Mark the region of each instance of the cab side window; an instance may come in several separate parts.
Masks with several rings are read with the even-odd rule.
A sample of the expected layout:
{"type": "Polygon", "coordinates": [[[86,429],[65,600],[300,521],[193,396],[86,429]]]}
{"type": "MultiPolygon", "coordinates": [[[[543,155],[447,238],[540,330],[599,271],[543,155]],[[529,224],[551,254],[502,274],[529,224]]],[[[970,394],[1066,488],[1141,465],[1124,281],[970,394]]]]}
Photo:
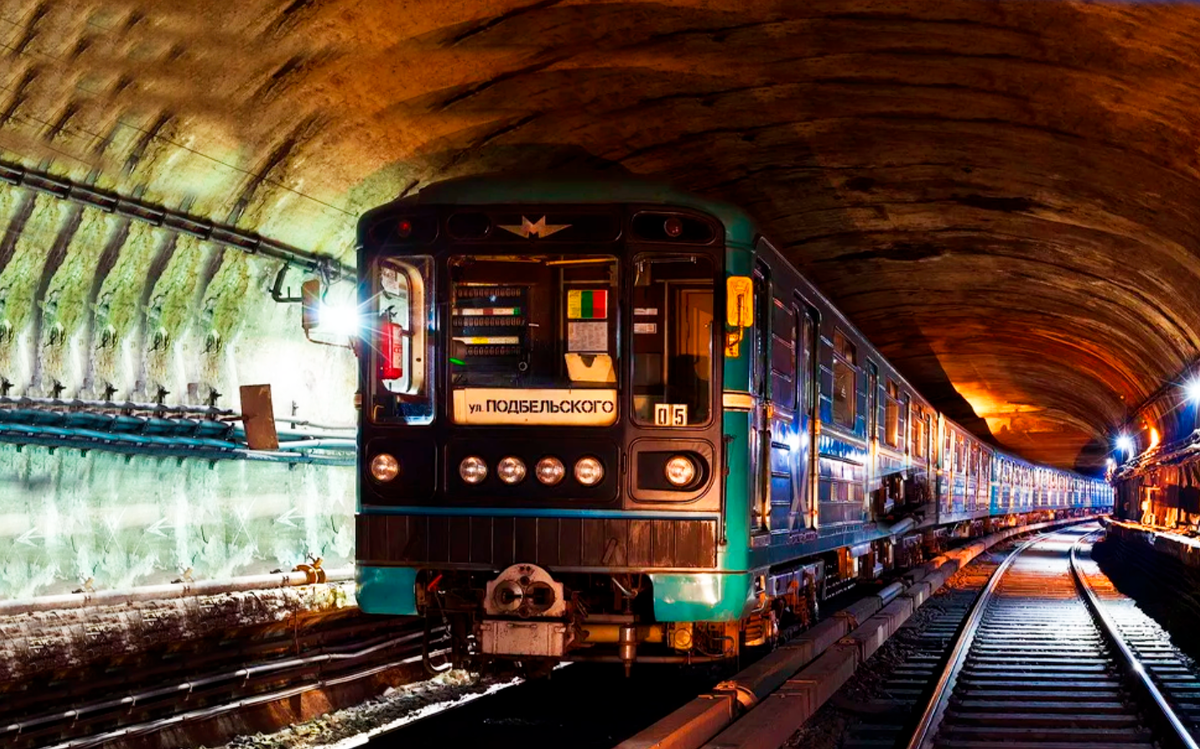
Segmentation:
{"type": "Polygon", "coordinates": [[[857,349],[840,330],[835,330],[833,345],[833,418],[835,423],[849,429],[854,429],[856,425],[857,381],[858,368],[857,363],[857,349]]]}

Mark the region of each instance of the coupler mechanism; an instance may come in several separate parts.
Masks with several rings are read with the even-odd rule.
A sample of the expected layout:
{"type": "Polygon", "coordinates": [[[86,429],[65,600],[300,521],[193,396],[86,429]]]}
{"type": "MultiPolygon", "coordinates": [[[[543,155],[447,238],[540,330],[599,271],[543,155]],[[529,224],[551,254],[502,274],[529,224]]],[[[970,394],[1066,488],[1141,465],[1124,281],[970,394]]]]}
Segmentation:
{"type": "Polygon", "coordinates": [[[485,585],[484,616],[480,624],[479,637],[482,652],[488,655],[521,656],[544,658],[562,658],[573,640],[573,630],[568,619],[563,585],[553,579],[547,571],[534,564],[515,564],[502,571],[499,576],[485,585]]]}

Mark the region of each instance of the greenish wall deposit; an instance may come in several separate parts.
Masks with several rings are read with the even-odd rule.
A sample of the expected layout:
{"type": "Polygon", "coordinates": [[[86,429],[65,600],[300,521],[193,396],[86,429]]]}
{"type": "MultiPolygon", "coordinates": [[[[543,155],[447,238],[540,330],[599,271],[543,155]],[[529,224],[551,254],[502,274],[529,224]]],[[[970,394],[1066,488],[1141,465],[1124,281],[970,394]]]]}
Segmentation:
{"type": "MultiPolygon", "coordinates": [[[[326,425],[353,426],[357,363],[349,349],[310,344],[301,330],[299,305],[275,303],[269,293],[281,263],[20,189],[0,185],[0,382],[7,398],[157,402],[170,406],[205,406],[240,411],[239,385],[270,384],[277,419],[298,419],[326,425]]],[[[217,461],[120,455],[110,452],[13,444],[0,440],[0,599],[64,593],[89,585],[96,590],[113,590],[180,579],[210,580],[291,568],[315,555],[329,568],[353,561],[353,468],[229,459],[217,461]]],[[[304,274],[292,269],[286,279],[296,294],[304,274]]]]}

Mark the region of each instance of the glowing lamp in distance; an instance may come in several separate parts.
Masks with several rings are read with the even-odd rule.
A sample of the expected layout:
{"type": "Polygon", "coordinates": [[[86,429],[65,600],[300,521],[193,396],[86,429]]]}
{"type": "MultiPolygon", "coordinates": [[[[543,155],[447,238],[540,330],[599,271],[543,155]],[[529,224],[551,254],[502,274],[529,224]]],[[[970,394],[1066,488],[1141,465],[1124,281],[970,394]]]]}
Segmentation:
{"type": "Polygon", "coordinates": [[[1200,375],[1196,375],[1184,385],[1184,391],[1186,399],[1192,403],[1200,403],[1200,375]]]}
{"type": "Polygon", "coordinates": [[[1132,452],[1134,448],[1134,443],[1133,438],[1126,434],[1121,434],[1116,439],[1116,448],[1120,451],[1128,454],[1132,452]]]}

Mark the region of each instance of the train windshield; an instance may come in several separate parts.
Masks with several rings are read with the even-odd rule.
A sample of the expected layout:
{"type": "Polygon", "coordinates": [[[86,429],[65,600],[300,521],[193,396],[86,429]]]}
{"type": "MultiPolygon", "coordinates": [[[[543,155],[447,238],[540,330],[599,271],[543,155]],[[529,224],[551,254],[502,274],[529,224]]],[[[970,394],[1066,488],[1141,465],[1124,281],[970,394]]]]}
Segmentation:
{"type": "Polygon", "coordinates": [[[560,255],[463,256],[450,257],[451,303],[447,351],[451,376],[453,420],[461,424],[548,424],[600,426],[613,424],[617,417],[617,339],[618,261],[612,256],[560,255]]]}
{"type": "Polygon", "coordinates": [[[709,258],[703,256],[646,254],[634,258],[635,277],[633,285],[633,397],[635,422],[658,426],[689,426],[705,424],[709,421],[714,362],[713,341],[714,266],[709,258]]]}

